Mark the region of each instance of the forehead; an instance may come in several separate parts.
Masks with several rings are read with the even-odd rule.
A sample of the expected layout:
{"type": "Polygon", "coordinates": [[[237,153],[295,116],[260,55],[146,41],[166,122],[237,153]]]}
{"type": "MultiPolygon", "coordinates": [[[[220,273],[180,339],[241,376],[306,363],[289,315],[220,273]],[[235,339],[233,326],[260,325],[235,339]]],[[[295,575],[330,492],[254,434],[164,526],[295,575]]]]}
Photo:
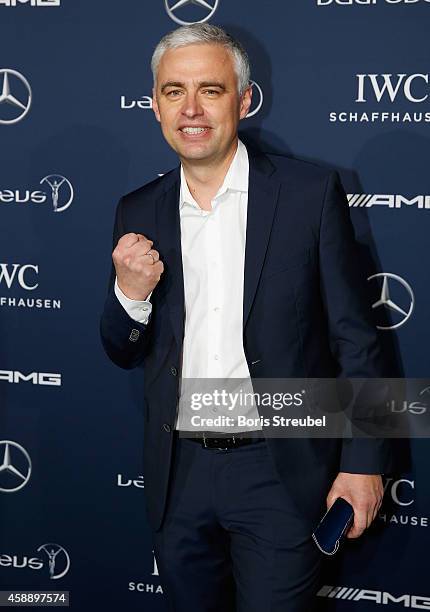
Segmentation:
{"type": "Polygon", "coordinates": [[[225,78],[235,79],[234,60],[231,52],[223,46],[218,44],[193,44],[167,50],[162,56],[160,61],[157,75],[159,83],[167,79],[196,80],[194,79],[204,80],[217,78],[219,80],[221,76],[225,78]]]}

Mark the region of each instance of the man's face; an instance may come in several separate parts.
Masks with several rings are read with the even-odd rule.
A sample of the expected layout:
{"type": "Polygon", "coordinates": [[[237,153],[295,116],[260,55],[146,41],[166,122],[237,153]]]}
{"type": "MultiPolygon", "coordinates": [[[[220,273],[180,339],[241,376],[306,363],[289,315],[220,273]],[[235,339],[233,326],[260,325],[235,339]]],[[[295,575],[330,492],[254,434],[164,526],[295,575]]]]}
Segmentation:
{"type": "Polygon", "coordinates": [[[239,120],[246,116],[251,103],[252,92],[250,87],[239,97],[237,79],[231,53],[220,44],[194,44],[167,50],[162,56],[158,70],[156,85],[153,91],[153,108],[167,142],[177,152],[181,159],[206,163],[223,159],[229,152],[236,139],[239,120]]]}

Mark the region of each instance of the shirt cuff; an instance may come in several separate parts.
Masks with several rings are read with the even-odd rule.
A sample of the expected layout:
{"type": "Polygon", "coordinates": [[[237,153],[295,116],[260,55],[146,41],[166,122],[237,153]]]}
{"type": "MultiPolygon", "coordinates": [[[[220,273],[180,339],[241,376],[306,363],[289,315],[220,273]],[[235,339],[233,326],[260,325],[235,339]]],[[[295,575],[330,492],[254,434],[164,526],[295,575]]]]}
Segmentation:
{"type": "Polygon", "coordinates": [[[121,290],[118,285],[117,278],[115,278],[115,283],[114,288],[115,294],[121,304],[131,318],[136,321],[147,325],[152,309],[152,305],[149,300],[152,294],[152,290],[146,300],[134,300],[127,297],[121,290]]]}

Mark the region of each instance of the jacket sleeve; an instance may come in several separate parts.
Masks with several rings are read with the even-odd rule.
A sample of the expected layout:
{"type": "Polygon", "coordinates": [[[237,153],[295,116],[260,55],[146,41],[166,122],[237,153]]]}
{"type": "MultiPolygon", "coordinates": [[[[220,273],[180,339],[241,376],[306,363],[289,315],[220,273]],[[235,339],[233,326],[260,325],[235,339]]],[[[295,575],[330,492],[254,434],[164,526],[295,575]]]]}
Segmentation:
{"type": "MultiPolygon", "coordinates": [[[[113,363],[124,369],[132,369],[140,363],[149,349],[150,333],[150,318],[147,324],[141,323],[131,318],[119,301],[114,290],[116,272],[112,262],[107,294],[100,320],[100,333],[103,346],[106,353],[113,363]]],[[[113,250],[122,235],[126,233],[124,227],[122,216],[123,198],[117,205],[113,233],[113,250]]]]}
{"type": "MultiPolygon", "coordinates": [[[[328,323],[330,347],[339,367],[338,376],[348,378],[379,378],[388,377],[387,365],[384,359],[376,325],[371,308],[363,264],[355,237],[346,197],[337,172],[332,171],[327,180],[320,225],[319,255],[320,271],[320,290],[328,323]]],[[[340,465],[340,471],[368,474],[388,473],[392,466],[392,449],[391,440],[373,437],[343,438],[340,465]]]]}

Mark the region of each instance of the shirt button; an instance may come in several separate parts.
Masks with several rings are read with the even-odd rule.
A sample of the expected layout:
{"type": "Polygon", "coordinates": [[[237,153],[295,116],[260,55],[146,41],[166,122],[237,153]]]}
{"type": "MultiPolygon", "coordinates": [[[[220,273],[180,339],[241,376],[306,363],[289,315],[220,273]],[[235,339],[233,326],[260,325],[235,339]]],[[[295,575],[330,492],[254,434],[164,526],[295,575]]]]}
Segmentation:
{"type": "Polygon", "coordinates": [[[148,311],[148,307],[146,306],[145,306],[141,309],[145,312],[148,311]]]}
{"type": "Polygon", "coordinates": [[[215,307],[213,308],[214,312],[217,312],[221,309],[219,307],[215,307]]]}
{"type": "Polygon", "coordinates": [[[173,376],[176,376],[178,372],[177,373],[177,368],[173,366],[171,366],[170,371],[173,376]]]}
{"type": "Polygon", "coordinates": [[[214,359],[217,360],[219,359],[219,355],[214,355],[214,359]]]}

